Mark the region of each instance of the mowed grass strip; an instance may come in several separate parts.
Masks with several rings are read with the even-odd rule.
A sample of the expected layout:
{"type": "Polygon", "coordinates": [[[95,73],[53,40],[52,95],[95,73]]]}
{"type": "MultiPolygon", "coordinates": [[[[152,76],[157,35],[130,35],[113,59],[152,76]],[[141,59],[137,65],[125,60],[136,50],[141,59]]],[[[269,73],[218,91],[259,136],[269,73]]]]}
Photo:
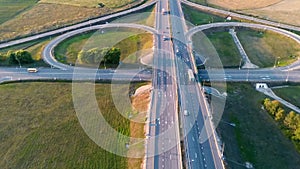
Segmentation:
{"type": "Polygon", "coordinates": [[[11,19],[20,13],[28,9],[33,6],[37,3],[37,0],[4,0],[0,0],[0,24],[4,23],[4,22],[9,20],[11,19]]]}
{"type": "Polygon", "coordinates": [[[291,168],[298,168],[300,161],[300,155],[293,144],[281,131],[279,127],[268,113],[261,109],[262,105],[262,101],[266,96],[256,91],[252,85],[248,84],[229,83],[227,86],[228,97],[227,97],[225,109],[222,118],[222,120],[219,124],[217,129],[219,134],[221,135],[221,140],[225,142],[225,153],[226,161],[228,164],[228,168],[246,168],[240,165],[244,165],[246,161],[251,162],[254,166],[254,168],[270,168],[274,169],[291,168]],[[228,122],[237,124],[235,128],[227,124],[228,122]]]}
{"type": "Polygon", "coordinates": [[[97,32],[91,32],[76,36],[75,36],[64,41],[60,44],[54,49],[56,58],[60,60],[64,60],[68,63],[74,64],[76,62],[78,54],[82,49],[86,50],[94,48],[98,48],[100,49],[104,47],[116,47],[121,49],[121,54],[120,59],[126,63],[139,63],[139,57],[143,55],[143,52],[135,53],[138,51],[144,51],[150,50],[153,46],[153,35],[149,33],[146,33],[142,31],[136,31],[127,29],[117,28],[112,28],[110,29],[104,29],[97,32]]]}
{"type": "Polygon", "coordinates": [[[287,66],[287,65],[292,63],[297,60],[300,55],[300,45],[294,40],[282,35],[273,32],[267,31],[262,31],[246,29],[241,30],[237,30],[237,34],[251,62],[261,67],[283,66],[287,66]]]}
{"type": "MultiPolygon", "coordinates": [[[[102,149],[91,140],[84,132],[77,119],[72,100],[72,85],[69,83],[18,83],[16,84],[8,84],[0,86],[0,155],[2,159],[0,163],[1,168],[63,168],[90,168],[113,169],[127,168],[128,164],[127,159],[108,152],[102,149]]],[[[95,94],[100,109],[107,122],[116,130],[126,133],[130,133],[130,122],[121,115],[118,112],[114,106],[110,92],[111,87],[110,84],[95,84],[95,94]]],[[[126,92],[127,90],[120,89],[120,92],[126,92]]]]}
{"type": "Polygon", "coordinates": [[[300,107],[300,86],[287,86],[289,87],[277,88],[272,90],[275,92],[276,96],[277,95],[287,101],[293,104],[298,107],[300,107]]]}

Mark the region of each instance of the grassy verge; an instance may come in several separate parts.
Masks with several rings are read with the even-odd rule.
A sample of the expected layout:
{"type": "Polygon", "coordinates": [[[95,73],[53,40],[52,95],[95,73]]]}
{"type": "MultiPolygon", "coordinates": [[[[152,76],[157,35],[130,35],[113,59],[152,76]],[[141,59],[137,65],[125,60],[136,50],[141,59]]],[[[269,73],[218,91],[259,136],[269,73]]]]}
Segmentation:
{"type": "Polygon", "coordinates": [[[290,87],[278,88],[272,90],[276,93],[275,94],[287,101],[295,105],[296,106],[300,107],[300,101],[299,103],[300,97],[300,86],[288,86],[290,87]]]}
{"type": "MultiPolygon", "coordinates": [[[[93,142],[83,131],[77,119],[72,100],[72,89],[70,83],[52,83],[28,83],[8,84],[0,86],[0,134],[1,138],[0,147],[1,149],[0,154],[2,158],[0,162],[1,168],[94,168],[113,169],[128,168],[128,159],[110,153],[102,149],[93,142]]],[[[95,87],[95,94],[100,109],[107,122],[115,129],[127,133],[131,133],[130,122],[119,114],[114,105],[110,92],[111,88],[110,84],[97,84],[95,87]]],[[[127,90],[120,90],[125,95],[127,90]]]]}
{"type": "Polygon", "coordinates": [[[221,140],[225,142],[225,154],[228,164],[228,168],[246,168],[243,166],[247,160],[254,165],[254,168],[270,168],[274,169],[289,168],[298,168],[300,161],[300,155],[296,150],[292,142],[281,132],[279,127],[269,114],[261,109],[261,102],[266,97],[262,94],[254,90],[254,87],[248,84],[241,84],[231,83],[227,85],[227,89],[228,95],[224,112],[222,119],[217,128],[218,132],[221,136],[221,140]],[[226,122],[236,123],[236,127],[229,126],[226,122]]]}
{"type": "Polygon", "coordinates": [[[225,20],[225,18],[203,12],[200,11],[190,7],[186,5],[182,5],[185,17],[187,20],[188,21],[194,25],[199,25],[211,23],[216,22],[224,22],[225,20]]]}
{"type": "Polygon", "coordinates": [[[245,29],[237,31],[237,34],[251,62],[261,67],[283,66],[285,66],[297,60],[300,55],[300,45],[293,40],[287,37],[272,32],[266,31],[260,31],[245,29]]]}
{"type": "Polygon", "coordinates": [[[234,42],[232,36],[227,32],[229,31],[223,32],[218,32],[213,31],[209,32],[208,31],[204,33],[206,33],[207,37],[215,48],[217,52],[224,67],[229,68],[234,68],[239,67],[241,59],[240,53],[239,52],[234,42]]]}
{"type": "Polygon", "coordinates": [[[64,41],[55,48],[55,55],[57,59],[64,62],[73,64],[76,63],[77,57],[80,50],[84,49],[89,50],[87,49],[97,48],[110,47],[109,44],[114,47],[121,48],[121,61],[124,61],[124,63],[139,63],[139,58],[144,52],[135,53],[135,52],[144,50],[151,49],[153,45],[153,38],[152,34],[148,33],[140,32],[136,32],[128,30],[122,31],[114,29],[115,30],[106,30],[102,33],[96,32],[98,33],[92,32],[73,37],[64,41]],[[108,43],[108,46],[103,45],[108,43]]]}

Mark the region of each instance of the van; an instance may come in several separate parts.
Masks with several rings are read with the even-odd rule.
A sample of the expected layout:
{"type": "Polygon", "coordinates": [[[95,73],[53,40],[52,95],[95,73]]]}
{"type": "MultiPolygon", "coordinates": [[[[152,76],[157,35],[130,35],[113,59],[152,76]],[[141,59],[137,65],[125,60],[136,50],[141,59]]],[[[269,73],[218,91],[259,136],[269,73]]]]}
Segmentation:
{"type": "Polygon", "coordinates": [[[31,73],[35,73],[39,71],[38,70],[37,68],[29,68],[28,67],[27,72],[31,73]]]}

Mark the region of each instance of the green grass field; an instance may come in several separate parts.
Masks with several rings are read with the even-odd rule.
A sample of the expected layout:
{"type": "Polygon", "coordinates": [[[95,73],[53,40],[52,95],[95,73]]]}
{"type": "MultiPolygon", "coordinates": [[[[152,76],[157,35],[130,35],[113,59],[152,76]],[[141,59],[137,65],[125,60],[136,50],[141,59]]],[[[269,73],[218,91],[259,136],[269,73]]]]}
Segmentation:
{"type": "Polygon", "coordinates": [[[241,61],[241,57],[239,52],[235,44],[231,35],[227,32],[208,32],[210,33],[206,33],[207,36],[210,41],[215,48],[219,56],[224,67],[237,67],[239,66],[241,61]]]}
{"type": "Polygon", "coordinates": [[[55,55],[58,60],[72,64],[76,63],[78,53],[83,49],[99,48],[116,46],[121,49],[121,60],[124,60],[124,63],[138,63],[138,59],[141,53],[134,53],[137,51],[147,49],[151,49],[153,45],[153,38],[152,34],[143,32],[141,31],[124,29],[120,28],[115,28],[113,29],[105,29],[103,34],[98,32],[97,33],[93,32],[88,33],[73,37],[68,39],[64,41],[55,48],[55,55]]]}
{"type": "Polygon", "coordinates": [[[37,0],[25,0],[27,1],[21,0],[0,0],[0,24],[4,23],[4,22],[9,20],[11,19],[20,13],[28,9],[33,6],[37,3],[37,0]]]}
{"type": "MultiPolygon", "coordinates": [[[[0,155],[2,159],[0,163],[1,168],[24,168],[83,168],[119,169],[128,168],[128,159],[107,152],[95,144],[84,132],[77,119],[75,110],[73,108],[71,83],[39,83],[21,83],[0,85],[0,155]]],[[[119,131],[123,131],[130,134],[130,122],[121,115],[116,110],[109,91],[111,90],[110,84],[95,84],[95,94],[101,112],[111,126],[119,131]]],[[[119,90],[124,93],[128,90],[119,90]]]]}
{"type": "Polygon", "coordinates": [[[271,32],[267,31],[263,32],[254,30],[237,30],[237,34],[251,62],[261,67],[283,66],[285,66],[297,60],[300,55],[300,45],[293,40],[287,37],[271,32]]]}
{"type": "Polygon", "coordinates": [[[266,96],[256,91],[252,85],[246,84],[229,83],[227,86],[228,98],[227,96],[226,104],[222,119],[218,126],[218,133],[220,133],[222,141],[225,141],[225,154],[228,164],[228,168],[246,168],[243,166],[247,160],[254,165],[254,168],[270,168],[274,169],[291,168],[298,168],[300,161],[300,154],[296,150],[293,144],[281,131],[279,127],[269,114],[261,109],[262,104],[261,102],[266,96]],[[235,128],[227,124],[228,122],[237,124],[235,128]]]}
{"type": "Polygon", "coordinates": [[[300,107],[300,86],[288,86],[290,87],[278,88],[272,90],[277,94],[275,95],[277,95],[287,101],[295,105],[296,106],[300,107]]]}

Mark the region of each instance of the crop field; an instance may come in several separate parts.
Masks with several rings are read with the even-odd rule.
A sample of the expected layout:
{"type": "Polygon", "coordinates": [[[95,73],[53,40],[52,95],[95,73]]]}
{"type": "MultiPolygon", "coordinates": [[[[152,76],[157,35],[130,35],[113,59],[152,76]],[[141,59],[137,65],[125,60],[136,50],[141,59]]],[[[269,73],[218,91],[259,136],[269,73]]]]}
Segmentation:
{"type": "Polygon", "coordinates": [[[27,1],[21,0],[0,0],[0,24],[1,24],[6,21],[13,18],[14,17],[20,13],[28,9],[36,4],[37,0],[25,0],[27,1]]]}
{"type": "Polygon", "coordinates": [[[2,12],[2,7],[6,7],[3,13],[6,15],[0,15],[7,21],[0,25],[0,41],[21,37],[26,35],[30,35],[49,30],[55,29],[66,25],[70,25],[81,21],[107,14],[121,10],[136,5],[140,3],[140,1],[126,0],[121,1],[119,0],[106,0],[108,5],[102,8],[92,7],[88,1],[75,1],[70,0],[66,1],[54,1],[48,0],[47,2],[41,1],[35,4],[36,1],[31,0],[27,2],[23,1],[15,0],[16,2],[11,4],[4,0],[0,0],[0,12],[2,12]],[[19,4],[20,7],[23,3],[23,8],[20,8],[18,13],[13,7],[15,4],[19,4]],[[89,7],[82,5],[87,3],[89,7]],[[21,10],[25,8],[29,10],[21,10]],[[115,3],[115,8],[112,7],[115,3]],[[109,4],[112,5],[110,8],[109,4]]]}
{"type": "Polygon", "coordinates": [[[100,0],[102,1],[94,0],[79,0],[81,1],[75,0],[40,0],[41,3],[50,3],[59,4],[72,5],[76,6],[93,7],[98,7],[98,3],[101,2],[107,7],[110,8],[116,8],[121,7],[134,2],[138,0],[100,0]]]}
{"type": "Polygon", "coordinates": [[[77,57],[80,50],[84,49],[86,50],[94,48],[112,47],[113,46],[121,49],[121,59],[126,63],[138,63],[138,59],[142,53],[136,53],[134,52],[146,50],[147,51],[152,48],[153,44],[153,35],[149,33],[146,33],[142,31],[138,31],[126,30],[127,29],[121,30],[119,27],[118,31],[115,29],[109,29],[111,30],[103,29],[104,33],[98,33],[92,32],[73,37],[64,41],[60,45],[55,48],[55,56],[60,60],[64,60],[68,63],[72,63],[72,64],[76,63],[77,57]],[[109,46],[103,46],[102,44],[105,44],[109,46]]]}
{"type": "Polygon", "coordinates": [[[254,90],[254,85],[246,84],[229,83],[227,86],[227,93],[228,95],[225,108],[222,119],[217,128],[218,133],[219,133],[223,142],[225,142],[225,153],[226,161],[228,164],[228,168],[240,169],[245,168],[245,162],[249,162],[252,163],[254,168],[270,168],[274,169],[291,168],[298,168],[300,161],[300,155],[297,151],[293,143],[281,132],[280,128],[268,113],[261,109],[262,105],[262,100],[266,98],[266,96],[254,90]],[[233,127],[227,123],[233,123],[237,126],[233,127]]]}
{"type": "Polygon", "coordinates": [[[289,38],[279,34],[267,31],[245,30],[237,30],[237,34],[251,62],[261,67],[284,66],[285,66],[297,60],[300,55],[300,44],[293,40],[289,38]]]}
{"type": "MultiPolygon", "coordinates": [[[[0,86],[0,154],[1,158],[0,163],[1,169],[12,168],[18,169],[21,168],[84,168],[90,169],[90,168],[113,169],[128,168],[128,159],[115,155],[104,150],[94,143],[86,134],[80,125],[73,107],[72,96],[72,87],[70,83],[39,83],[28,83],[6,84],[0,86]]],[[[95,94],[100,109],[107,122],[115,129],[131,135],[131,130],[135,130],[135,136],[139,137],[143,137],[143,133],[138,130],[143,130],[143,126],[138,128],[132,128],[131,122],[119,114],[114,105],[110,92],[111,88],[110,84],[95,84],[95,94]]],[[[126,90],[120,89],[121,94],[126,94],[126,90]]],[[[140,165],[141,161],[135,163],[140,165]]],[[[131,109],[131,105],[127,108],[131,109]]],[[[134,167],[139,168],[139,166],[134,167]]]]}
{"type": "Polygon", "coordinates": [[[263,8],[247,10],[242,10],[241,12],[252,15],[271,20],[281,23],[286,23],[288,24],[300,26],[300,19],[299,21],[300,15],[299,11],[300,9],[300,1],[298,0],[281,0],[280,2],[273,5],[268,6],[263,8]]]}
{"type": "Polygon", "coordinates": [[[300,1],[298,0],[250,0],[252,1],[244,0],[190,0],[190,1],[204,5],[206,5],[223,8],[233,10],[250,15],[256,16],[261,18],[270,20],[281,23],[285,23],[299,26],[300,24],[300,19],[299,21],[300,13],[299,14],[300,6],[300,1]]]}
{"type": "Polygon", "coordinates": [[[229,9],[238,10],[249,9],[253,9],[265,7],[273,5],[283,0],[250,0],[252,1],[244,0],[206,0],[208,4],[212,4],[216,6],[218,6],[229,9]]]}

